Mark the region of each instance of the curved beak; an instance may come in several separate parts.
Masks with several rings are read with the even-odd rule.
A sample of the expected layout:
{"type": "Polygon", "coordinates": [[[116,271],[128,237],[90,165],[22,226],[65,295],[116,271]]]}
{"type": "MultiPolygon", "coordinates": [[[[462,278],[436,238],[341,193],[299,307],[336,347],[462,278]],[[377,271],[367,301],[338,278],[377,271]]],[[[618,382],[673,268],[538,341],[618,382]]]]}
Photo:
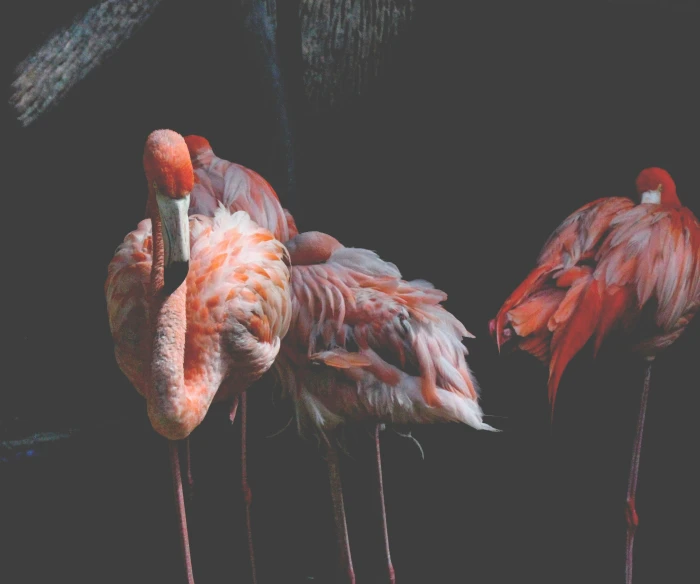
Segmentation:
{"type": "Polygon", "coordinates": [[[160,215],[163,234],[164,254],[164,285],[167,293],[172,293],[183,283],[187,276],[189,268],[190,250],[189,225],[188,211],[190,200],[190,195],[176,199],[157,193],[156,197],[158,209],[160,215]]]}

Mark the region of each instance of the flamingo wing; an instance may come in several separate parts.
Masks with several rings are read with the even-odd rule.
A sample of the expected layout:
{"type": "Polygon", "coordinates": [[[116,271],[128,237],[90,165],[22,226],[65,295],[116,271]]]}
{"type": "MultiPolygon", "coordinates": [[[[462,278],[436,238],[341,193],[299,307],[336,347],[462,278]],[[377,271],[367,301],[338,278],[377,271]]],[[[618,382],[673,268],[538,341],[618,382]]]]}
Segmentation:
{"type": "Polygon", "coordinates": [[[605,291],[603,309],[612,306],[597,329],[596,348],[600,346],[604,337],[617,321],[637,315],[652,301],[654,306],[653,329],[640,347],[644,353],[664,348],[677,338],[700,306],[700,223],[688,208],[671,208],[658,205],[642,204],[614,219],[611,224],[613,230],[598,251],[598,266],[594,275],[605,291]],[[623,306],[613,299],[619,294],[629,298],[623,306]]]}
{"type": "MultiPolygon", "coordinates": [[[[232,212],[221,206],[212,217],[194,215],[190,217],[192,248],[187,284],[188,288],[187,307],[188,334],[185,355],[186,368],[194,375],[199,373],[209,378],[230,377],[226,392],[244,390],[271,367],[278,353],[281,340],[287,333],[291,318],[290,260],[287,250],[271,233],[254,222],[246,212],[232,212]]],[[[217,398],[228,398],[228,393],[217,398]]]]}
{"type": "MultiPolygon", "coordinates": [[[[565,290],[571,288],[578,278],[586,273],[594,262],[597,250],[610,228],[611,221],[619,214],[635,206],[630,199],[619,197],[609,197],[596,200],[581,207],[565,219],[549,237],[539,255],[536,266],[525,279],[504,302],[495,319],[495,334],[499,348],[505,341],[505,327],[510,324],[518,336],[526,339],[519,344],[521,349],[526,350],[544,361],[549,360],[548,341],[551,333],[546,326],[565,296],[565,290]]],[[[567,304],[573,303],[573,295],[567,304]]]]}
{"type": "Polygon", "coordinates": [[[149,307],[148,294],[152,261],[152,232],[150,218],[139,222],[137,229],[128,234],[118,248],[108,267],[108,273],[104,288],[107,302],[109,324],[114,343],[116,360],[120,368],[142,396],[146,397],[149,385],[150,373],[151,337],[149,327],[149,307]]]}
{"type": "MultiPolygon", "coordinates": [[[[642,204],[618,214],[610,220],[608,233],[596,252],[594,266],[580,272],[547,323],[548,330],[552,333],[549,386],[550,399],[553,404],[561,377],[569,361],[590,339],[594,337],[594,353],[598,351],[605,337],[615,328],[625,328],[638,322],[646,306],[654,306],[651,326],[636,331],[644,339],[636,348],[649,356],[672,343],[682,332],[700,305],[700,230],[696,219],[689,210],[642,204]]],[[[556,273],[560,280],[567,276],[567,270],[556,273]]]]}
{"type": "Polygon", "coordinates": [[[503,304],[495,319],[495,331],[498,347],[504,343],[506,326],[510,326],[517,337],[518,348],[528,352],[549,366],[549,397],[553,409],[559,381],[567,364],[592,335],[602,311],[607,315],[625,304],[627,298],[621,294],[603,310],[600,299],[598,284],[590,285],[598,260],[598,251],[613,227],[614,220],[636,206],[632,200],[621,197],[609,197],[595,200],[578,209],[564,220],[549,237],[539,255],[536,266],[503,304]]]}
{"type": "Polygon", "coordinates": [[[452,419],[463,421],[477,428],[491,428],[481,421],[481,412],[477,403],[477,387],[465,360],[467,351],[461,341],[463,336],[471,336],[459,320],[440,305],[447,295],[424,281],[404,281],[395,265],[382,260],[373,251],[340,247],[326,261],[315,264],[294,266],[292,272],[293,315],[289,335],[284,339],[282,352],[293,360],[306,391],[324,400],[326,410],[316,415],[317,425],[323,425],[338,410],[397,420],[408,409],[450,409],[452,419]]]}
{"type": "MultiPolygon", "coordinates": [[[[185,355],[186,374],[191,379],[199,377],[213,381],[206,384],[209,398],[203,399],[202,407],[208,407],[222,380],[236,370],[235,383],[229,383],[229,391],[241,391],[270,367],[278,353],[281,339],[287,332],[291,318],[290,260],[287,250],[270,232],[257,225],[245,212],[232,213],[221,207],[210,217],[195,215],[190,217],[191,253],[187,284],[187,331],[185,355]]],[[[105,287],[110,327],[115,345],[115,355],[120,368],[143,396],[148,397],[150,373],[151,332],[149,328],[149,292],[152,257],[152,235],[150,219],[145,219],[121,244],[109,266],[105,287]]]]}

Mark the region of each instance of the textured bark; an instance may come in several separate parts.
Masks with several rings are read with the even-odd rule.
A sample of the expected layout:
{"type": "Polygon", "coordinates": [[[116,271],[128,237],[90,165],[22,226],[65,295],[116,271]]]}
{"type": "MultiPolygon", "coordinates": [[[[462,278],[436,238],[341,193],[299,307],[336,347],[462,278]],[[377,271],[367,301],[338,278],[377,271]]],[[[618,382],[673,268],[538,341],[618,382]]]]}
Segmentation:
{"type": "MultiPolygon", "coordinates": [[[[391,58],[391,46],[414,15],[417,0],[297,0],[299,4],[304,93],[312,108],[331,105],[341,96],[363,93],[391,58]]],[[[23,126],[29,125],[65,97],[74,86],[101,63],[146,22],[161,0],[105,0],[76,18],[72,25],[53,34],[44,45],[25,59],[18,67],[11,101],[23,126]]],[[[277,25],[276,0],[265,0],[273,25],[277,25]]]]}
{"type": "Polygon", "coordinates": [[[12,85],[13,93],[11,101],[17,112],[19,121],[26,127],[56,104],[80,81],[91,71],[97,67],[140,27],[151,15],[161,0],[105,0],[76,18],[73,24],[54,33],[45,44],[19,64],[16,72],[18,76],[12,85]]]}
{"type": "Polygon", "coordinates": [[[417,0],[303,0],[300,7],[302,34],[302,51],[304,62],[304,86],[306,95],[314,108],[332,104],[340,97],[351,94],[361,94],[369,88],[372,80],[377,77],[390,60],[392,45],[413,16],[417,0]]]}

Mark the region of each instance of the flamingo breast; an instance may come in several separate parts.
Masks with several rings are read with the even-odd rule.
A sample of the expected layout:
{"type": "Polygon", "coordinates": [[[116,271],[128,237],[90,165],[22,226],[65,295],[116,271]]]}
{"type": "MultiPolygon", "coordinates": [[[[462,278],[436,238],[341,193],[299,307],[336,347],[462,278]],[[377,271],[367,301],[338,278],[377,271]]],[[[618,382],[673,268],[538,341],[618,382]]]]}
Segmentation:
{"type": "MultiPolygon", "coordinates": [[[[233,213],[220,206],[212,216],[194,215],[190,217],[191,245],[190,267],[187,279],[187,327],[185,351],[185,384],[200,386],[206,393],[217,393],[220,384],[225,387],[214,399],[224,399],[234,392],[242,391],[270,368],[279,350],[280,340],[287,332],[291,317],[289,257],[285,247],[268,231],[258,225],[244,212],[233,213]]],[[[110,327],[115,343],[115,354],[121,369],[142,395],[148,397],[150,383],[151,337],[149,321],[149,290],[152,259],[152,240],[151,221],[146,219],[124,239],[110,264],[105,285],[110,327]]]]}

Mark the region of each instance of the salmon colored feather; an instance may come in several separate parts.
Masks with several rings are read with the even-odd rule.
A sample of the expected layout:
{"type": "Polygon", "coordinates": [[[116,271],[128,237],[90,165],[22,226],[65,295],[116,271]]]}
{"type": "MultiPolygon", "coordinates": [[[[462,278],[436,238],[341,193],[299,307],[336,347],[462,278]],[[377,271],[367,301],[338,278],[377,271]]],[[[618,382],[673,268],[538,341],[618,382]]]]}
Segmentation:
{"type": "MultiPolygon", "coordinates": [[[[463,422],[477,429],[494,430],[483,421],[476,384],[467,365],[462,337],[471,336],[460,322],[441,305],[447,295],[424,281],[405,281],[396,267],[369,250],[348,248],[329,235],[318,232],[298,233],[292,215],[282,208],[272,188],[252,171],[216,157],[203,137],[187,137],[198,179],[192,204],[206,206],[220,201],[230,209],[243,209],[287,244],[292,266],[292,319],[275,365],[284,390],[294,400],[298,428],[326,435],[341,425],[354,422],[397,423],[463,422]]],[[[336,455],[327,440],[329,473],[340,548],[342,571],[348,582],[354,582],[336,455]]],[[[394,583],[384,516],[383,520],[388,581],[394,583]]],[[[379,456],[379,433],[375,433],[378,462],[379,456]]]]}
{"type": "Polygon", "coordinates": [[[192,191],[191,212],[212,216],[220,203],[232,212],[245,210],[257,224],[271,232],[278,241],[284,242],[298,233],[293,217],[287,210],[283,209],[273,188],[264,178],[254,171],[243,166],[221,159],[214,154],[211,146],[207,139],[196,135],[190,135],[185,137],[194,170],[196,182],[192,191]]]}
{"type": "Polygon", "coordinates": [[[627,530],[625,583],[632,584],[634,536],[638,523],[635,501],[645,414],[650,385],[651,363],[657,354],[672,344],[685,329],[700,307],[700,224],[691,211],[680,204],[674,181],[664,169],[648,167],[638,175],[636,182],[639,204],[625,198],[598,199],[574,212],[554,232],[544,246],[535,268],[503,305],[488,327],[498,344],[511,343],[549,365],[548,393],[553,413],[558,388],[569,361],[592,339],[594,358],[607,337],[616,330],[629,348],[645,357],[647,364],[627,488],[626,505],[627,530]]]}
{"type": "Polygon", "coordinates": [[[234,399],[272,366],[279,350],[281,338],[287,333],[291,317],[289,256],[287,250],[269,231],[255,223],[245,211],[236,212],[212,200],[210,206],[190,197],[196,182],[187,144],[181,135],[169,130],[157,130],[147,138],[143,160],[148,186],[147,218],[127,235],[110,262],[105,287],[109,321],[118,365],[147,402],[148,415],[155,430],[170,440],[170,452],[182,547],[189,584],[194,584],[189,548],[179,456],[175,441],[185,439],[200,424],[213,401],[234,399]],[[196,214],[190,206],[191,201],[207,214],[196,214]]]}
{"type": "Polygon", "coordinates": [[[553,409],[561,378],[570,360],[593,338],[595,355],[611,331],[618,330],[629,337],[634,349],[650,358],[670,344],[685,328],[700,304],[700,231],[698,221],[689,209],[681,206],[673,180],[663,169],[649,168],[639,174],[636,183],[641,204],[619,197],[598,199],[573,212],[551,235],[539,256],[538,264],[504,303],[490,327],[499,347],[509,341],[547,363],[550,371],[548,386],[550,401],[553,409]],[[645,306],[653,300],[656,304],[653,332],[646,338],[635,338],[636,325],[645,306]]]}
{"type": "Polygon", "coordinates": [[[441,306],[447,295],[424,281],[405,282],[395,265],[384,261],[368,250],[347,248],[330,235],[318,232],[297,233],[293,218],[282,208],[274,191],[262,177],[245,168],[217,157],[206,138],[189,135],[186,139],[198,180],[193,192],[192,209],[221,202],[231,210],[246,209],[254,220],[270,229],[280,240],[285,241],[291,256],[293,312],[289,333],[284,339],[276,366],[285,386],[294,398],[301,423],[313,421],[322,429],[330,429],[342,420],[364,417],[386,422],[455,420],[486,429],[477,400],[477,387],[465,360],[466,349],[460,339],[471,335],[458,320],[441,306]]]}

